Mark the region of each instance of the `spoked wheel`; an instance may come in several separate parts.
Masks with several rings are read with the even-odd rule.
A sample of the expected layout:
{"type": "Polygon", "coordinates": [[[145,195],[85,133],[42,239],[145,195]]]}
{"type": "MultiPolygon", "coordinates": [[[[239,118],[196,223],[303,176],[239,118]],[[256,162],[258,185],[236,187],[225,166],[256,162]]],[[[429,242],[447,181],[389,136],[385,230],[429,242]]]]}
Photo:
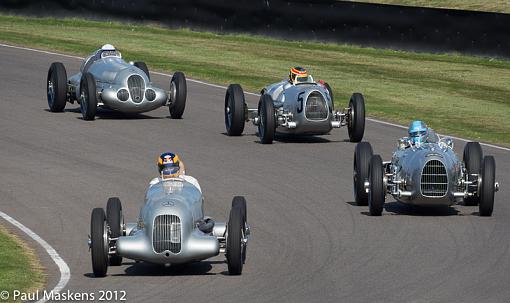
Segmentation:
{"type": "Polygon", "coordinates": [[[96,85],[95,80],[92,74],[87,72],[88,73],[83,74],[81,79],[80,86],[80,107],[83,119],[88,121],[96,119],[95,118],[97,107],[96,85]]]}
{"type": "Polygon", "coordinates": [[[229,275],[240,275],[246,258],[247,233],[246,212],[246,200],[242,197],[234,197],[227,227],[227,249],[226,254],[228,266],[229,275]]]}
{"type": "Polygon", "coordinates": [[[369,176],[369,180],[370,186],[368,196],[369,211],[371,216],[381,216],[385,200],[385,190],[383,182],[383,166],[381,157],[378,155],[373,155],[370,163],[369,176]]]}
{"type": "Polygon", "coordinates": [[[480,216],[491,216],[493,211],[494,202],[495,186],[495,161],[493,156],[485,156],[482,161],[481,176],[481,183],[479,196],[479,210],[480,216]]]}
{"type": "Polygon", "coordinates": [[[105,214],[103,208],[95,208],[92,213],[91,220],[91,252],[93,272],[96,277],[102,277],[106,276],[108,264],[108,260],[109,244],[107,227],[105,214]]]}
{"type": "MultiPolygon", "coordinates": [[[[471,174],[480,174],[483,155],[482,148],[478,142],[469,142],[465,145],[463,155],[463,159],[468,176],[468,180],[473,182],[477,178],[471,174]]],[[[477,206],[480,202],[480,195],[478,195],[465,198],[464,203],[467,206],[477,206]]]]}
{"type": "MultiPolygon", "coordinates": [[[[124,236],[124,221],[121,202],[119,198],[113,197],[108,199],[107,206],[107,216],[106,214],[107,221],[110,231],[110,238],[119,238],[120,236],[124,236]]],[[[110,266],[118,266],[122,264],[122,257],[118,255],[110,255],[109,262],[110,266]]]]}
{"type": "Polygon", "coordinates": [[[65,68],[63,64],[59,62],[54,62],[56,63],[52,63],[48,71],[47,78],[47,98],[49,110],[52,112],[62,112],[65,107],[67,99],[67,76],[65,68]]]}
{"type": "Polygon", "coordinates": [[[355,93],[350,97],[349,108],[348,133],[351,142],[360,142],[363,138],[365,126],[365,104],[363,95],[359,93],[355,93]]]}
{"type": "Polygon", "coordinates": [[[356,204],[360,206],[364,206],[368,204],[368,195],[365,190],[365,181],[368,180],[369,174],[369,168],[371,159],[373,155],[373,151],[370,143],[366,142],[361,142],[356,145],[354,156],[353,180],[354,188],[354,195],[356,204]]]}
{"type": "Polygon", "coordinates": [[[139,61],[138,62],[134,62],[134,66],[140,69],[145,73],[149,80],[150,82],[150,74],[147,65],[146,66],[145,62],[139,61]]]}
{"type": "Polygon", "coordinates": [[[227,89],[225,100],[225,123],[228,136],[240,136],[244,130],[245,124],[245,100],[244,93],[241,86],[238,84],[231,84],[227,89]]]}
{"type": "Polygon", "coordinates": [[[170,100],[169,109],[170,115],[172,119],[178,119],[182,118],[185,108],[187,96],[187,86],[185,76],[182,72],[175,72],[171,80],[170,85],[170,100]]]}
{"type": "Polygon", "coordinates": [[[275,118],[273,102],[271,97],[267,94],[263,94],[260,99],[259,104],[258,110],[260,119],[259,121],[258,128],[259,137],[262,144],[270,144],[273,142],[275,133],[275,118]]]}

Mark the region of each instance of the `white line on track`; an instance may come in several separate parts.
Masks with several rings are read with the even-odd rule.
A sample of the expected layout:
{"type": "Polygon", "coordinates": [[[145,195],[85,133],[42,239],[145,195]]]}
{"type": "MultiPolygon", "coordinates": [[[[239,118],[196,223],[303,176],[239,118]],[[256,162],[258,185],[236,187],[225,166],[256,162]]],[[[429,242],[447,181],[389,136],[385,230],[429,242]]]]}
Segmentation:
{"type": "MultiPolygon", "coordinates": [[[[18,228],[43,247],[58,267],[60,272],[60,279],[56,286],[52,290],[53,293],[57,293],[63,290],[69,281],[71,275],[69,267],[66,263],[60,256],[54,248],[38,235],[18,221],[3,212],[0,211],[0,216],[7,221],[18,228]]],[[[43,303],[47,301],[44,297],[35,303],[43,303]]]]}
{"type": "MultiPolygon", "coordinates": [[[[84,59],[84,58],[77,56],[70,55],[54,52],[35,49],[31,48],[16,46],[5,44],[0,43],[0,46],[4,47],[24,50],[42,53],[46,54],[78,59],[84,59]]],[[[383,121],[377,119],[369,118],[365,119],[376,123],[399,128],[403,129],[407,129],[407,127],[402,125],[392,123],[383,121]]],[[[213,84],[198,80],[192,79],[187,78],[187,82],[188,81],[208,86],[223,89],[228,88],[225,86],[213,84]]],[[[501,150],[510,152],[510,148],[495,145],[487,143],[480,143],[481,145],[501,150]]],[[[452,136],[449,136],[451,138],[466,142],[473,141],[473,140],[452,136]]],[[[172,75],[164,73],[158,72],[151,72],[151,73],[163,76],[171,77],[172,75]]],[[[247,94],[255,96],[259,96],[260,95],[250,92],[244,92],[247,94]]]]}

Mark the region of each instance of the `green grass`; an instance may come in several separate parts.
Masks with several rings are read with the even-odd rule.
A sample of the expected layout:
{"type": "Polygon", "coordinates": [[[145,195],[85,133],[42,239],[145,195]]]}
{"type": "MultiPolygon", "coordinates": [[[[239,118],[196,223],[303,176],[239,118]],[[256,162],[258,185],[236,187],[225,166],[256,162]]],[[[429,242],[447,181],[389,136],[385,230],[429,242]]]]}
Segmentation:
{"type": "Polygon", "coordinates": [[[44,285],[45,279],[42,268],[37,257],[32,249],[27,247],[25,243],[15,236],[11,234],[4,228],[0,225],[0,291],[8,291],[12,299],[13,290],[18,290],[22,292],[34,292],[39,289],[44,285]]]}
{"type": "Polygon", "coordinates": [[[307,67],[316,79],[325,79],[334,89],[336,107],[345,107],[352,92],[359,91],[365,95],[368,116],[403,124],[415,119],[422,119],[439,132],[510,146],[510,61],[479,57],[417,53],[357,47],[356,46],[296,41],[285,41],[256,36],[242,35],[224,35],[186,30],[172,30],[159,27],[69,19],[64,20],[29,18],[0,15],[0,41],[8,43],[53,50],[85,56],[105,43],[111,43],[121,50],[126,60],[145,60],[151,70],[168,71],[182,70],[189,77],[221,84],[240,83],[248,91],[258,92],[265,85],[285,78],[291,66],[299,65],[307,67]]]}
{"type": "Polygon", "coordinates": [[[350,1],[361,2],[376,3],[400,5],[438,8],[459,9],[481,11],[493,12],[510,13],[510,1],[506,0],[489,0],[485,1],[475,0],[359,0],[361,1],[354,0],[350,1]]]}

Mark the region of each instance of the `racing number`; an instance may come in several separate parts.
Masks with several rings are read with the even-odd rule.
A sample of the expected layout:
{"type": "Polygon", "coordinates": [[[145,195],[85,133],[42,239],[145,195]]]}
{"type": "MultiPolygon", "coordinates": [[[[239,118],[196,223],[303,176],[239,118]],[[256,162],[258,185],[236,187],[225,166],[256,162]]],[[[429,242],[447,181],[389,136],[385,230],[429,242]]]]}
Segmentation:
{"type": "Polygon", "coordinates": [[[303,95],[306,93],[304,92],[300,92],[297,99],[298,103],[297,113],[301,113],[303,110],[303,95]]]}

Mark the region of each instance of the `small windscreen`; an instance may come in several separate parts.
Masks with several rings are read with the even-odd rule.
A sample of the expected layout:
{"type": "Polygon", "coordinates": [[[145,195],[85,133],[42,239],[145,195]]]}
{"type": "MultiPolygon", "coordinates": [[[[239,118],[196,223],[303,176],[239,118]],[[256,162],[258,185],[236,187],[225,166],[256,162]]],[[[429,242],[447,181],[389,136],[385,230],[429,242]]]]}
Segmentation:
{"type": "Polygon", "coordinates": [[[102,51],[101,56],[101,58],[110,57],[116,57],[121,58],[121,53],[115,50],[105,50],[107,51],[102,51]]]}
{"type": "Polygon", "coordinates": [[[305,77],[297,77],[296,80],[297,83],[304,83],[309,82],[309,77],[307,76],[305,77]]]}

